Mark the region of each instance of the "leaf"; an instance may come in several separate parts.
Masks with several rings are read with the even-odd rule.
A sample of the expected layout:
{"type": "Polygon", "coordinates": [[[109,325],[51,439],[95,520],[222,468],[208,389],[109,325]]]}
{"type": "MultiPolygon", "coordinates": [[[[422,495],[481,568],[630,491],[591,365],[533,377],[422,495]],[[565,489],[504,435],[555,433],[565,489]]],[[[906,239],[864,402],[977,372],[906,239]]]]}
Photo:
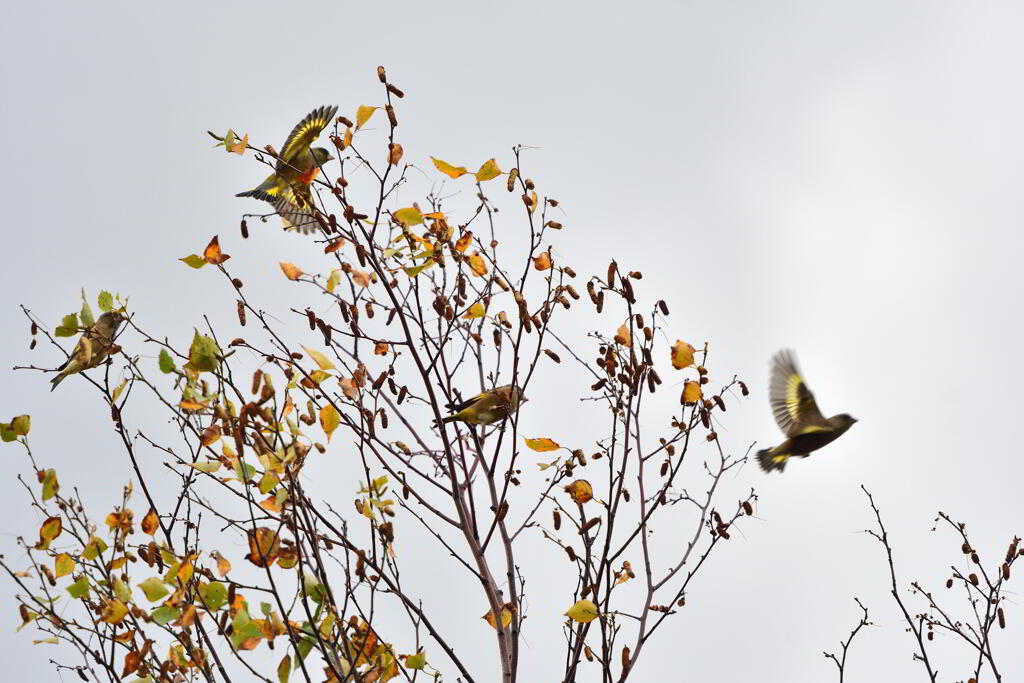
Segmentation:
{"type": "Polygon", "coordinates": [[[524,440],[527,446],[531,449],[538,452],[546,452],[558,450],[561,446],[557,443],[549,438],[543,437],[545,438],[525,438],[524,440]]]}
{"type": "Polygon", "coordinates": [[[90,586],[87,576],[83,575],[76,581],[67,588],[68,592],[73,599],[81,599],[89,596],[90,586]]]}
{"type": "Polygon", "coordinates": [[[389,351],[389,347],[388,343],[381,341],[375,342],[374,351],[374,355],[386,356],[389,351]]]}
{"type": "Polygon", "coordinates": [[[540,471],[543,471],[558,464],[561,460],[556,458],[556,459],[548,463],[536,463],[540,471]]]}
{"type": "Polygon", "coordinates": [[[694,404],[701,399],[702,393],[699,382],[693,381],[687,381],[684,385],[682,396],[682,402],[685,404],[694,404]]]}
{"type": "Polygon", "coordinates": [[[200,436],[200,442],[202,446],[210,446],[222,437],[221,425],[214,423],[204,429],[200,436]]]}
{"type": "Polygon", "coordinates": [[[424,221],[423,215],[419,209],[415,207],[408,207],[397,210],[393,213],[393,217],[397,222],[406,227],[422,224],[424,221]]]}
{"type": "Polygon", "coordinates": [[[599,616],[599,612],[595,603],[587,599],[583,599],[578,601],[568,609],[565,615],[574,621],[580,623],[589,623],[599,616]]]}
{"type": "Polygon", "coordinates": [[[113,298],[110,292],[105,290],[100,292],[97,299],[97,307],[103,312],[108,312],[112,310],[113,306],[113,298]]]}
{"type": "Polygon", "coordinates": [[[60,517],[48,517],[41,526],[39,531],[40,539],[34,548],[40,550],[44,550],[48,549],[53,540],[57,538],[62,533],[62,521],[60,517]]]}
{"type": "Polygon", "coordinates": [[[95,319],[93,313],[85,295],[84,288],[81,290],[82,306],[79,316],[84,327],[90,327],[95,323],[95,319]]]}
{"type": "Polygon", "coordinates": [[[356,117],[356,125],[355,127],[357,130],[367,123],[373,114],[379,107],[377,107],[366,105],[360,105],[357,110],[356,117]]]}
{"type": "Polygon", "coordinates": [[[228,152],[240,155],[244,155],[248,144],[248,134],[246,133],[243,137],[233,144],[227,144],[227,140],[225,140],[225,147],[228,152]]]}
{"type": "Polygon", "coordinates": [[[277,668],[277,674],[279,683],[288,683],[291,669],[291,657],[286,653],[281,660],[277,668]]]}
{"type": "Polygon", "coordinates": [[[121,677],[124,678],[138,670],[142,662],[142,653],[138,650],[133,650],[125,656],[124,666],[121,677]]]}
{"type": "Polygon", "coordinates": [[[398,143],[392,143],[389,147],[389,165],[397,166],[401,159],[404,153],[402,145],[398,143]]]}
{"type": "Polygon", "coordinates": [[[25,414],[14,417],[10,422],[10,426],[15,435],[20,436],[26,436],[29,434],[31,426],[31,419],[29,415],[25,414]]]}
{"type": "Polygon", "coordinates": [[[176,368],[175,363],[170,353],[165,349],[161,349],[158,359],[160,371],[165,374],[173,372],[176,368]]]}
{"type": "Polygon", "coordinates": [[[191,254],[187,256],[177,259],[194,269],[198,269],[204,267],[208,262],[201,256],[195,254],[191,254]]]}
{"type": "Polygon", "coordinates": [[[320,368],[322,370],[327,371],[336,369],[332,361],[323,353],[303,346],[303,348],[320,368]]]}
{"type": "Polygon", "coordinates": [[[470,306],[470,307],[462,317],[464,319],[476,319],[484,317],[486,314],[486,310],[482,302],[479,301],[470,306]]]}
{"type": "Polygon", "coordinates": [[[470,267],[475,274],[482,277],[488,273],[486,262],[483,256],[476,250],[469,256],[468,260],[470,267]]]}
{"type": "Polygon", "coordinates": [[[122,601],[115,599],[104,601],[100,615],[100,621],[111,624],[117,624],[121,623],[129,611],[127,606],[122,601]]]}
{"type": "MultiPolygon", "coordinates": [[[[508,627],[517,608],[511,603],[505,603],[501,608],[501,621],[504,628],[508,627]]],[[[497,630],[496,621],[492,610],[481,617],[483,619],[494,628],[497,630]]]]}
{"type": "Polygon", "coordinates": [[[534,268],[539,271],[543,271],[551,268],[552,262],[550,255],[550,252],[546,251],[533,258],[534,268]]]}
{"type": "Polygon", "coordinates": [[[435,265],[436,262],[432,259],[429,259],[421,264],[411,267],[404,267],[403,270],[409,277],[415,277],[425,270],[435,265]]]}
{"type": "Polygon", "coordinates": [[[154,536],[159,527],[159,519],[156,511],[151,507],[141,522],[141,529],[146,535],[154,536]]]}
{"type": "Polygon", "coordinates": [[[194,463],[188,463],[189,466],[198,471],[206,473],[212,473],[217,472],[221,468],[222,464],[219,460],[207,460],[203,461],[198,461],[194,463]]]}
{"type": "Polygon", "coordinates": [[[116,403],[127,386],[129,381],[127,377],[121,381],[112,393],[112,402],[116,403]]]}
{"type": "Polygon", "coordinates": [[[405,664],[406,668],[414,670],[421,670],[425,669],[426,663],[426,656],[425,651],[421,650],[413,655],[409,655],[405,657],[405,664]]]}
{"type": "Polygon", "coordinates": [[[48,469],[43,473],[42,488],[42,498],[44,501],[53,498],[59,490],[59,483],[57,479],[56,471],[53,469],[48,469]]]}
{"type": "Polygon", "coordinates": [[[222,577],[226,576],[231,570],[231,563],[218,551],[213,551],[211,554],[217,563],[217,568],[218,574],[222,577]]]}
{"type": "Polygon", "coordinates": [[[165,605],[153,610],[150,615],[153,621],[162,626],[165,626],[178,618],[181,614],[181,609],[174,607],[165,605]]]}
{"type": "Polygon", "coordinates": [[[472,240],[474,234],[469,230],[465,230],[460,236],[456,242],[455,246],[457,251],[461,253],[465,252],[472,240]]]}
{"type": "Polygon", "coordinates": [[[434,157],[431,157],[434,165],[439,171],[454,179],[456,179],[469,172],[466,168],[461,166],[457,167],[434,157]]]}
{"type": "Polygon", "coordinates": [[[229,255],[222,253],[219,243],[219,236],[215,235],[211,240],[205,249],[203,255],[204,260],[208,263],[216,265],[224,262],[230,258],[229,255]]]}
{"type": "Polygon", "coordinates": [[[228,591],[223,583],[214,581],[206,584],[201,584],[199,588],[199,593],[205,606],[209,611],[214,612],[218,610],[227,603],[228,591]]]}
{"type": "Polygon", "coordinates": [[[371,284],[371,276],[368,272],[353,268],[351,272],[352,280],[358,285],[365,288],[371,284]]]}
{"type": "Polygon", "coordinates": [[[340,269],[334,269],[330,273],[327,284],[327,291],[332,294],[340,283],[340,269]]]}
{"type": "Polygon", "coordinates": [[[60,325],[56,328],[54,333],[56,337],[70,337],[75,335],[79,329],[77,312],[64,316],[60,325]]]}
{"type": "Polygon", "coordinates": [[[593,490],[591,484],[586,480],[580,479],[574,481],[565,487],[565,491],[570,495],[574,502],[581,505],[593,499],[593,490]]]}
{"type": "Polygon", "coordinates": [[[622,324],[617,330],[613,338],[616,343],[627,348],[632,348],[632,342],[630,329],[626,324],[622,324]]]}
{"type": "Polygon", "coordinates": [[[141,588],[147,599],[151,602],[156,602],[169,594],[170,592],[166,584],[158,577],[151,577],[138,584],[138,587],[141,588]]]}
{"type": "Polygon", "coordinates": [[[64,553],[59,553],[55,559],[55,577],[58,578],[71,574],[75,567],[75,562],[71,555],[64,553]]]}
{"type": "Polygon", "coordinates": [[[286,262],[279,262],[279,265],[282,271],[289,280],[296,281],[304,274],[303,271],[293,264],[286,262]]]}
{"type": "Polygon", "coordinates": [[[258,567],[269,567],[275,562],[280,553],[280,538],[275,530],[264,527],[260,527],[248,532],[248,540],[250,552],[245,558],[258,567]]]}
{"type": "Polygon", "coordinates": [[[187,368],[200,372],[211,372],[217,369],[220,356],[220,351],[214,339],[206,335],[201,335],[196,329],[189,353],[189,362],[187,368]]]}
{"type": "Polygon", "coordinates": [[[476,180],[481,182],[490,180],[501,174],[501,172],[494,158],[492,158],[485,162],[478,170],[475,175],[476,180]]]}
{"type": "Polygon", "coordinates": [[[694,354],[695,350],[693,346],[681,340],[677,340],[675,344],[671,347],[671,360],[673,368],[678,369],[682,369],[694,365],[694,354]]]}

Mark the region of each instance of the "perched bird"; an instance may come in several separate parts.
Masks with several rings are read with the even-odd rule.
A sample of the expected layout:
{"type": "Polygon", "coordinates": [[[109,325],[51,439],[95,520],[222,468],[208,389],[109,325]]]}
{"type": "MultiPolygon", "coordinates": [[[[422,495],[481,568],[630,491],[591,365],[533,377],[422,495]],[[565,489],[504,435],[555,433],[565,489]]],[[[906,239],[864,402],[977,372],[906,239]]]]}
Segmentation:
{"type": "Polygon", "coordinates": [[[789,457],[805,457],[836,439],[850,428],[858,420],[845,413],[826,418],[822,415],[811,392],[797,367],[791,351],[783,350],[774,355],[770,384],[770,402],[777,423],[787,438],[784,442],[773,448],[761,450],[755,455],[762,469],[767,472],[774,470],[783,471],[789,457]]]}
{"type": "Polygon", "coordinates": [[[460,403],[449,404],[447,408],[455,412],[442,420],[443,424],[458,421],[479,425],[488,425],[500,421],[516,411],[521,404],[525,403],[528,399],[523,395],[521,390],[510,385],[504,385],[484,392],[460,403]]]}
{"type": "Polygon", "coordinates": [[[286,230],[295,230],[305,234],[313,233],[317,228],[309,187],[317,176],[322,165],[334,158],[326,148],[310,146],[329,124],[337,112],[337,106],[322,106],[308,114],[291,132],[279,152],[274,172],[254,189],[237,194],[238,197],[253,197],[271,203],[281,217],[286,230]]]}
{"type": "Polygon", "coordinates": [[[114,311],[101,314],[91,327],[82,334],[68,359],[58,369],[58,374],[51,382],[51,392],[66,377],[97,366],[107,358],[111,348],[118,329],[126,318],[121,312],[114,311]]]}

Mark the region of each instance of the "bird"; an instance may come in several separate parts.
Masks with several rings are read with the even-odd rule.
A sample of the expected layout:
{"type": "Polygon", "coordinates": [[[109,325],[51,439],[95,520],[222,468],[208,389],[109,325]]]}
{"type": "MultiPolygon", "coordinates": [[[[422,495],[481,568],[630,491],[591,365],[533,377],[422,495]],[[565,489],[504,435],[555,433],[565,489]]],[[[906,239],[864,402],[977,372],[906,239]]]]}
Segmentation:
{"type": "Polygon", "coordinates": [[[798,368],[792,351],[783,350],[774,355],[769,390],[770,402],[776,422],[786,437],[785,441],[775,447],[758,451],[756,458],[761,468],[766,472],[777,470],[782,473],[790,457],[805,457],[833,441],[847,431],[857,420],[846,412],[826,418],[821,413],[812,394],[798,368]]]}
{"type": "Polygon", "coordinates": [[[124,314],[118,311],[110,311],[102,314],[81,336],[67,360],[57,368],[58,374],[51,382],[51,392],[55,389],[66,377],[97,366],[106,359],[112,347],[117,331],[125,319],[124,314]]]}
{"type": "Polygon", "coordinates": [[[321,106],[311,112],[293,128],[279,152],[273,173],[254,189],[238,193],[236,197],[253,197],[270,203],[281,217],[286,229],[307,234],[314,232],[318,228],[309,188],[323,165],[334,158],[326,148],[310,146],[329,124],[337,112],[338,106],[321,106]]]}
{"type": "Polygon", "coordinates": [[[459,403],[450,403],[446,407],[455,413],[442,419],[441,423],[449,423],[459,421],[476,425],[489,425],[506,418],[528,400],[519,388],[515,388],[511,385],[505,385],[491,389],[459,403]]]}

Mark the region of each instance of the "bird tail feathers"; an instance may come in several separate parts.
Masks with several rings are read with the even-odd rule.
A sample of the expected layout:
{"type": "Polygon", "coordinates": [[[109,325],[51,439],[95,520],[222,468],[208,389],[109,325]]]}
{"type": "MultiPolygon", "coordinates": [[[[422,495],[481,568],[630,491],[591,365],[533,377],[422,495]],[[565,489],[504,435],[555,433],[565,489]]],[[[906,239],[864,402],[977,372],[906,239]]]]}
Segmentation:
{"type": "Polygon", "coordinates": [[[759,450],[755,456],[762,470],[769,472],[776,470],[780,472],[784,471],[785,466],[790,456],[786,454],[776,453],[773,448],[759,450]]]}
{"type": "Polygon", "coordinates": [[[67,376],[63,374],[58,374],[51,382],[51,391],[53,391],[63,379],[67,376]]]}

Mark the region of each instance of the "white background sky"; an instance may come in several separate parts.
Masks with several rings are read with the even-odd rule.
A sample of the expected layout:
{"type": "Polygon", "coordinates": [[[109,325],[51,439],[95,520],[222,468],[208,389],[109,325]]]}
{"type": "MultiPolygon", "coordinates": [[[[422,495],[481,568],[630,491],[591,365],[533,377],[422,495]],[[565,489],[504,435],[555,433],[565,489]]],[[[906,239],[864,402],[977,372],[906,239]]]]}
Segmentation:
{"type": "MultiPolygon", "coordinates": [[[[860,596],[877,624],[855,642],[847,681],[921,680],[909,637],[886,590],[887,574],[880,548],[859,531],[871,522],[859,484],[871,487],[888,521],[902,577],[941,586],[959,545],[948,534],[928,531],[939,508],[967,522],[983,555],[998,559],[1013,532],[1024,532],[1021,484],[1020,353],[1024,87],[1021,3],[867,2],[523,3],[13,3],[0,26],[0,123],[7,149],[0,176],[6,195],[0,350],[5,365],[58,362],[52,350],[28,351],[28,326],[16,305],[23,302],[52,324],[77,304],[78,287],[123,291],[151,328],[187,339],[203,313],[229,317],[234,303],[211,273],[191,273],[175,258],[200,249],[215,232],[271,305],[283,281],[273,262],[302,259],[308,244],[257,224],[258,238],[241,245],[236,220],[254,204],[231,197],[261,175],[254,165],[212,151],[204,130],[234,128],[276,145],[301,116],[321,103],[337,103],[346,114],[378,98],[377,63],[406,91],[400,130],[408,161],[506,159],[513,143],[530,144],[531,175],[563,203],[567,229],[558,245],[581,273],[602,268],[610,256],[644,272],[644,290],[670,300],[675,337],[711,341],[720,379],[737,372],[752,386],[751,398],[729,410],[725,436],[734,450],[779,439],[765,398],[769,357],[778,347],[794,346],[824,412],[850,412],[862,420],[836,445],[772,478],[748,465],[733,482],[738,491],[753,484],[762,495],[757,513],[695,588],[686,610],[647,649],[638,680],[684,674],[688,680],[820,682],[834,675],[820,652],[846,635],[858,616],[851,596],[860,596]],[[260,247],[276,254],[261,261],[244,253],[260,247]]],[[[68,380],[54,395],[39,374],[1,370],[0,416],[32,413],[36,454],[100,504],[118,494],[123,466],[104,410],[82,380],[68,380]]],[[[70,660],[51,646],[29,646],[5,581],[0,589],[0,652],[11,680],[58,680],[47,659],[70,660]]],[[[0,511],[0,545],[8,558],[19,557],[13,538],[38,528],[15,478],[25,462],[7,445],[0,511]]],[[[557,630],[543,631],[541,613],[558,597],[533,595],[523,670],[534,680],[553,680],[560,667],[557,630]]],[[[995,634],[1005,681],[1024,677],[1024,658],[1011,652],[1024,633],[1024,614],[1014,602],[1007,631],[995,634]]],[[[480,632],[484,603],[455,594],[451,612],[470,615],[463,628],[485,662],[494,638],[480,632]]],[[[940,643],[941,680],[966,680],[972,660],[948,637],[940,643]]],[[[571,440],[580,436],[536,408],[527,430],[571,440]]]]}

